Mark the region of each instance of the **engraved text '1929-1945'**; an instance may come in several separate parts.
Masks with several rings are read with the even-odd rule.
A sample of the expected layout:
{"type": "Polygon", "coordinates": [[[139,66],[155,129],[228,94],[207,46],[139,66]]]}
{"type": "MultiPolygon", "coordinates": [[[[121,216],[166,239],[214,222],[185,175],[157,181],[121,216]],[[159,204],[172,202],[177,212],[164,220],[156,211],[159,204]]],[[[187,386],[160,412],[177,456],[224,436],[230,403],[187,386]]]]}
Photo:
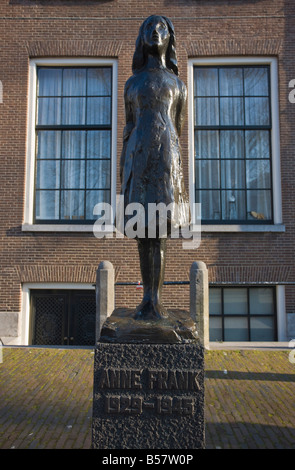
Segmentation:
{"type": "Polygon", "coordinates": [[[115,414],[140,414],[145,410],[150,410],[162,415],[181,414],[192,415],[194,411],[194,397],[188,396],[167,396],[161,394],[175,391],[184,392],[188,391],[195,392],[201,389],[198,379],[201,370],[183,370],[131,369],[120,369],[109,368],[101,370],[98,385],[101,391],[127,390],[139,392],[156,393],[152,400],[146,400],[141,396],[137,396],[105,395],[105,412],[115,414]]]}

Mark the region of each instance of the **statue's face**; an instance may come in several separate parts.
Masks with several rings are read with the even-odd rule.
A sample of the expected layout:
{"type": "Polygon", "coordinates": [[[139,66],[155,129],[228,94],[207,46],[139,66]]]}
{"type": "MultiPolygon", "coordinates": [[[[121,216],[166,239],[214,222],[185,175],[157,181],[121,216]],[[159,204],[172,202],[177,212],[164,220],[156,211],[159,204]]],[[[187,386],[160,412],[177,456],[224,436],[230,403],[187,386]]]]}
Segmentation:
{"type": "Polygon", "coordinates": [[[170,35],[167,24],[161,16],[152,16],[147,22],[144,27],[143,34],[144,43],[147,48],[152,50],[157,49],[161,52],[166,52],[170,39],[170,35]]]}

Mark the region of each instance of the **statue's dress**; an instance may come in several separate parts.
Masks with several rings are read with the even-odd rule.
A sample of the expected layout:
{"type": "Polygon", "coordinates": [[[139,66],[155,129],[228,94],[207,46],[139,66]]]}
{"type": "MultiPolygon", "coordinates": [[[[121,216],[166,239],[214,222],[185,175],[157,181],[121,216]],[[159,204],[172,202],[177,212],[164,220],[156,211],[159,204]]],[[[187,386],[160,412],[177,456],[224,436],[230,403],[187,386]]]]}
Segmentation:
{"type": "MultiPolygon", "coordinates": [[[[168,222],[174,226],[187,225],[189,221],[188,199],[184,184],[179,138],[181,114],[186,98],[186,89],[181,80],[173,73],[165,69],[154,69],[150,70],[144,70],[130,77],[125,86],[126,126],[124,130],[124,144],[121,159],[121,193],[124,197],[124,207],[131,203],[141,203],[145,210],[145,228],[147,226],[148,203],[177,204],[179,210],[172,214],[168,213],[168,222]]],[[[129,217],[125,208],[125,224],[129,217]]]]}

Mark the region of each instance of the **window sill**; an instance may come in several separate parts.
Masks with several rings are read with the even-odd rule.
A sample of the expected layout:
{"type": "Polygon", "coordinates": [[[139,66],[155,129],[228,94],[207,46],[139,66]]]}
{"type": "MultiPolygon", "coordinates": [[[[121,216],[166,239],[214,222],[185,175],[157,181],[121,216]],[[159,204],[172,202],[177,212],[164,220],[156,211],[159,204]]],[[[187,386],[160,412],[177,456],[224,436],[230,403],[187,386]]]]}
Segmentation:
{"type": "Polygon", "coordinates": [[[201,232],[239,232],[254,232],[258,233],[267,232],[285,232],[285,225],[281,224],[257,225],[221,225],[223,224],[217,225],[207,225],[203,224],[205,225],[201,225],[201,232]]]}
{"type": "Polygon", "coordinates": [[[78,232],[86,232],[90,233],[93,232],[93,224],[87,225],[62,224],[47,224],[32,224],[24,223],[22,226],[22,231],[25,232],[71,232],[69,233],[78,232]]]}
{"type": "MultiPolygon", "coordinates": [[[[267,225],[201,225],[201,232],[216,233],[221,232],[229,233],[246,232],[260,233],[267,232],[274,232],[281,233],[285,232],[285,225],[281,224],[267,225]]],[[[93,233],[93,225],[86,225],[56,224],[32,224],[24,223],[22,226],[22,232],[60,232],[79,233],[83,232],[88,233],[93,233]]],[[[200,230],[196,230],[197,232],[200,230]]]]}

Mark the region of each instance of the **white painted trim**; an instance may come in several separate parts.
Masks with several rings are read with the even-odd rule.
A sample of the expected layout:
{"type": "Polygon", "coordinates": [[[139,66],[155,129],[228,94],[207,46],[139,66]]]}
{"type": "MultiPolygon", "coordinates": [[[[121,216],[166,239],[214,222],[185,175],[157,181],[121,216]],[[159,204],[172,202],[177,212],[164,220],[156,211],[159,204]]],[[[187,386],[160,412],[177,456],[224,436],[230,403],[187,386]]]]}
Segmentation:
{"type": "Polygon", "coordinates": [[[25,346],[29,345],[30,318],[31,314],[30,309],[30,291],[33,289],[52,289],[75,290],[94,290],[95,288],[92,284],[88,283],[82,284],[84,283],[24,283],[22,286],[21,313],[20,318],[20,323],[21,333],[20,344],[25,346]]]}
{"type": "Polygon", "coordinates": [[[48,282],[46,283],[25,283],[22,285],[31,290],[33,289],[35,290],[37,289],[42,290],[47,289],[51,290],[55,289],[64,290],[91,290],[95,289],[93,283],[61,283],[48,282]]]}
{"type": "MultiPolygon", "coordinates": [[[[112,66],[112,130],[111,153],[111,203],[113,208],[115,208],[116,200],[116,173],[117,151],[117,103],[118,97],[117,93],[118,73],[118,64],[116,59],[82,58],[45,58],[43,59],[31,59],[29,66],[29,98],[28,107],[27,130],[26,163],[25,188],[25,202],[24,211],[23,230],[26,231],[28,227],[33,225],[33,215],[35,176],[35,153],[36,141],[35,137],[36,107],[37,71],[37,66],[89,66],[93,65],[100,66],[112,66]]],[[[72,229],[69,231],[77,231],[72,229]]]]}
{"type": "Polygon", "coordinates": [[[30,291],[26,284],[23,284],[22,288],[21,301],[21,313],[20,317],[21,331],[21,340],[20,344],[23,345],[29,345],[29,337],[30,315],[30,291]]]}
{"type": "Polygon", "coordinates": [[[189,58],[188,63],[188,132],[189,140],[188,144],[189,164],[189,195],[191,215],[193,221],[195,221],[194,205],[195,201],[195,176],[194,153],[194,83],[193,76],[195,61],[189,58]]]}
{"type": "Polygon", "coordinates": [[[117,156],[117,121],[118,99],[118,63],[115,59],[112,62],[112,126],[111,157],[111,205],[113,209],[113,214],[115,214],[116,202],[116,180],[117,156]]]}
{"type": "Polygon", "coordinates": [[[287,341],[287,321],[286,314],[285,293],[285,286],[281,285],[277,286],[276,287],[276,292],[277,314],[277,325],[278,341],[282,342],[287,341]]]}
{"type": "Polygon", "coordinates": [[[273,206],[274,224],[282,224],[282,205],[281,182],[280,148],[279,114],[279,105],[278,92],[279,88],[278,81],[278,67],[276,58],[271,60],[270,67],[271,98],[271,107],[272,129],[271,133],[272,155],[272,167],[273,189],[273,206]]]}
{"type": "MultiPolygon", "coordinates": [[[[281,183],[280,156],[279,110],[278,87],[278,70],[277,59],[273,57],[206,57],[204,58],[194,58],[188,60],[188,93],[189,97],[188,109],[189,123],[188,127],[189,131],[189,192],[191,204],[195,201],[195,195],[194,152],[194,118],[193,67],[196,65],[259,65],[265,64],[270,65],[271,99],[271,110],[272,128],[271,132],[272,152],[273,199],[273,208],[274,226],[282,224],[282,206],[281,183]]],[[[202,226],[202,231],[209,231],[212,226],[208,225],[208,229],[204,230],[204,226],[202,226]]],[[[224,230],[221,226],[219,231],[230,231],[224,230]]]]}
{"type": "Polygon", "coordinates": [[[32,224],[33,220],[34,183],[35,151],[35,132],[36,110],[36,90],[37,86],[36,79],[36,61],[31,61],[29,65],[29,98],[28,107],[27,130],[26,166],[25,187],[25,195],[24,218],[24,223],[32,224]]]}

